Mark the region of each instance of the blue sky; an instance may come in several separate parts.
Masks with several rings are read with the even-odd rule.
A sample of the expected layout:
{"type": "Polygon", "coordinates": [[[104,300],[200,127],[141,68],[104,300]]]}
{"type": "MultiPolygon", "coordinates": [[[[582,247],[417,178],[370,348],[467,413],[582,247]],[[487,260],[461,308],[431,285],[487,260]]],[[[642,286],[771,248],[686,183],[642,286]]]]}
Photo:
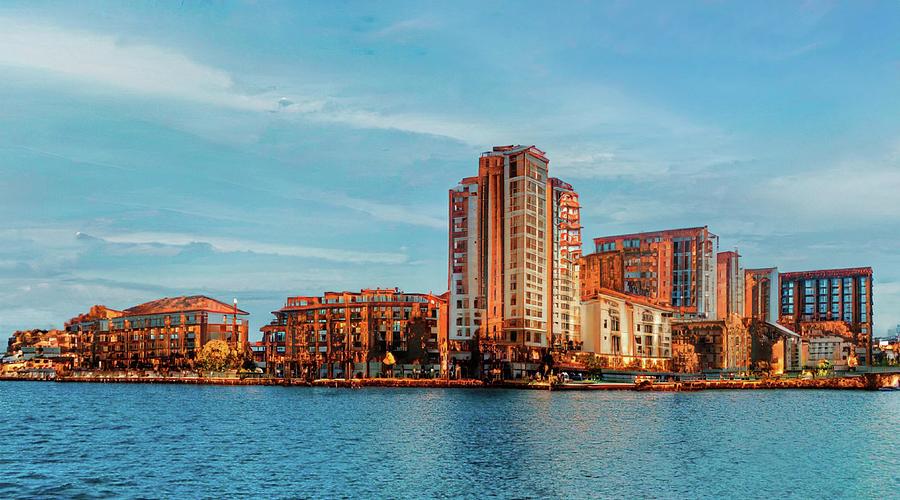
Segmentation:
{"type": "Polygon", "coordinates": [[[722,249],[740,248],[746,267],[778,266],[783,271],[870,265],[875,269],[876,335],[900,321],[900,2],[535,2],[117,2],[6,2],[0,4],[0,301],[0,331],[56,325],[96,303],[122,308],[163,296],[203,293],[227,300],[236,296],[257,329],[289,295],[378,286],[440,292],[446,288],[446,189],[476,170],[478,154],[496,144],[535,144],[549,153],[552,174],[571,182],[581,194],[586,239],[606,234],[707,224],[720,236],[722,249]]]}

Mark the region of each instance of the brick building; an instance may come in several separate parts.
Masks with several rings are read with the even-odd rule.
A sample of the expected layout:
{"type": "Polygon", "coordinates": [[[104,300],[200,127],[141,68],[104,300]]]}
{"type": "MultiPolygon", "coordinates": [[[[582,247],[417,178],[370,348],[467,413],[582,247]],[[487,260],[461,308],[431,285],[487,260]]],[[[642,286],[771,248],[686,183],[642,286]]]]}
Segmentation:
{"type": "Polygon", "coordinates": [[[66,323],[66,331],[78,333],[84,347],[83,358],[91,360],[87,365],[104,369],[135,367],[188,367],[204,344],[212,340],[225,340],[238,350],[243,350],[247,344],[248,326],[247,313],[237,308],[236,304],[227,304],[205,296],[196,295],[159,299],[119,311],[96,305],[87,313],[75,317],[66,323]]]}
{"type": "Polygon", "coordinates": [[[744,317],[776,324],[779,317],[779,275],[777,267],[768,268],[748,269],[744,270],[744,317]]]}
{"type": "Polygon", "coordinates": [[[407,293],[396,289],[365,289],[358,292],[327,292],[321,296],[294,296],[287,299],[284,307],[273,312],[275,319],[269,324],[262,327],[265,363],[269,372],[287,377],[317,377],[374,376],[383,370],[382,362],[388,352],[392,353],[398,365],[415,364],[440,372],[447,370],[446,307],[446,295],[407,293]]]}
{"type": "Polygon", "coordinates": [[[744,282],[745,276],[740,264],[740,254],[736,251],[726,251],[717,253],[717,261],[716,270],[717,280],[716,287],[717,299],[716,314],[718,319],[725,319],[735,315],[739,317],[744,317],[744,296],[745,290],[744,282]]]}
{"type": "Polygon", "coordinates": [[[700,227],[649,232],[594,238],[595,252],[583,257],[580,268],[582,298],[586,297],[600,289],[611,289],[616,291],[645,297],[654,304],[674,308],[678,316],[686,318],[716,319],[717,293],[717,262],[718,238],[705,227],[700,227]]]}
{"type": "Polygon", "coordinates": [[[465,178],[449,192],[449,221],[450,225],[448,279],[449,289],[449,335],[455,359],[472,361],[473,374],[482,369],[481,362],[521,362],[539,359],[541,351],[554,347],[560,348],[577,347],[580,343],[578,274],[581,249],[580,208],[577,195],[570,184],[548,177],[549,161],[544,152],[533,146],[498,146],[480,156],[478,176],[465,178]]]}

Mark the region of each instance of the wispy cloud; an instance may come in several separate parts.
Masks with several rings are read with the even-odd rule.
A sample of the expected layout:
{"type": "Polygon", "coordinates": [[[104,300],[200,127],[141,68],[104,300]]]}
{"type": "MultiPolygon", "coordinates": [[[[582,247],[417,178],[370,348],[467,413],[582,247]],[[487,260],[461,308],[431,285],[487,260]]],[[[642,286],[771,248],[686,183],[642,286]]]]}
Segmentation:
{"type": "Polygon", "coordinates": [[[99,236],[92,236],[77,232],[77,236],[83,240],[100,240],[104,242],[123,244],[136,245],[139,251],[144,251],[145,245],[164,246],[184,246],[202,244],[209,245],[215,252],[249,252],[276,256],[310,258],[337,262],[362,263],[401,264],[408,260],[405,253],[361,252],[337,249],[278,244],[203,235],[155,232],[135,232],[131,233],[99,236]]]}
{"type": "Polygon", "coordinates": [[[372,32],[371,37],[377,39],[389,38],[394,39],[399,38],[403,39],[414,33],[420,33],[435,28],[438,24],[431,18],[420,17],[418,18],[405,19],[391,24],[381,29],[372,32]]]}
{"type": "Polygon", "coordinates": [[[177,51],[146,44],[131,44],[115,37],[34,24],[12,18],[0,18],[0,65],[48,71],[71,78],[109,85],[127,91],[180,98],[200,102],[254,111],[275,110],[276,101],[256,96],[243,95],[235,91],[235,83],[229,73],[195,62],[177,51]]]}
{"type": "Polygon", "coordinates": [[[331,262],[352,263],[402,264],[408,261],[408,255],[402,251],[394,253],[362,251],[271,243],[235,238],[220,237],[208,235],[165,232],[131,232],[109,233],[101,231],[90,234],[86,232],[77,232],[61,228],[0,229],[0,242],[14,245],[19,249],[9,260],[13,262],[33,262],[44,266],[61,267],[77,257],[83,245],[99,244],[104,245],[114,244],[124,246],[113,251],[137,254],[164,256],[173,254],[172,247],[207,245],[212,251],[220,253],[247,252],[264,255],[306,258],[331,262]],[[33,255],[33,249],[41,249],[40,255],[33,255]]]}
{"type": "MultiPolygon", "coordinates": [[[[358,128],[387,129],[446,137],[472,144],[482,144],[498,135],[485,124],[413,113],[386,113],[366,107],[348,107],[345,101],[326,95],[315,96],[283,95],[270,90],[251,94],[241,91],[242,87],[229,72],[196,61],[176,50],[144,43],[132,43],[114,36],[36,24],[12,18],[0,18],[0,65],[50,72],[64,77],[107,86],[129,92],[183,100],[251,112],[267,112],[299,117],[315,121],[336,123],[358,128]]],[[[397,26],[392,29],[397,32],[403,27],[397,26]]]]}
{"type": "Polygon", "coordinates": [[[756,191],[757,199],[770,203],[776,203],[787,212],[821,220],[829,219],[852,223],[848,217],[871,217],[875,219],[900,218],[900,204],[897,197],[900,192],[900,165],[874,165],[869,162],[848,162],[834,168],[775,177],[756,191]],[[805,196],[784,196],[789,192],[805,193],[805,196]]]}
{"type": "Polygon", "coordinates": [[[603,179],[622,177],[643,177],[652,178],[668,174],[669,168],[664,162],[651,161],[647,159],[629,158],[617,152],[612,148],[594,148],[580,148],[576,150],[563,150],[552,155],[552,164],[554,171],[554,175],[568,179],[590,179],[594,178],[603,179]]]}
{"type": "Polygon", "coordinates": [[[421,207],[415,207],[394,203],[387,203],[350,196],[344,193],[336,191],[294,189],[289,193],[283,193],[284,196],[313,201],[336,207],[344,208],[363,213],[379,220],[397,223],[413,225],[437,229],[446,229],[448,220],[423,212],[421,207]]]}

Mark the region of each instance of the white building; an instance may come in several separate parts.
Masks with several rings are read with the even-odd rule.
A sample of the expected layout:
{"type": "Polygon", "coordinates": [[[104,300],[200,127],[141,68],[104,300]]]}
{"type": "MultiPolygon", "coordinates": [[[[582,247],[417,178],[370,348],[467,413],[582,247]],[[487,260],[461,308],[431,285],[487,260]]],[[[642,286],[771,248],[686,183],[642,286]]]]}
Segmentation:
{"type": "Polygon", "coordinates": [[[837,335],[831,336],[820,336],[804,339],[805,363],[805,367],[815,367],[820,360],[828,360],[836,367],[846,367],[848,357],[853,347],[853,343],[837,335]]]}
{"type": "Polygon", "coordinates": [[[671,359],[671,318],[673,313],[671,309],[654,305],[645,299],[611,291],[602,291],[583,301],[581,307],[583,351],[604,355],[627,357],[671,359]]]}

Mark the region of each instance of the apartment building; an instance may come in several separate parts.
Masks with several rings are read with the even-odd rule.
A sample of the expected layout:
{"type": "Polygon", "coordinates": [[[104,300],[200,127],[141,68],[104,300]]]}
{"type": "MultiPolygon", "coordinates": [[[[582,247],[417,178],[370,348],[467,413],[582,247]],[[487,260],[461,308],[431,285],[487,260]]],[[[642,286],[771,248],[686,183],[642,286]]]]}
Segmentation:
{"type": "Polygon", "coordinates": [[[815,336],[828,333],[844,336],[855,345],[854,353],[860,364],[868,364],[871,357],[872,317],[873,310],[872,287],[873,272],[871,267],[860,267],[783,273],[779,275],[781,305],[779,323],[799,333],[818,332],[815,336]]]}
{"type": "Polygon", "coordinates": [[[213,340],[223,340],[232,344],[235,349],[242,350],[247,344],[248,327],[247,312],[237,309],[237,303],[229,304],[201,295],[157,299],[119,311],[96,305],[87,313],[72,318],[65,325],[67,332],[78,332],[84,346],[90,346],[90,352],[83,355],[91,359],[90,365],[103,369],[137,367],[188,367],[206,342],[213,340]]]}
{"type": "Polygon", "coordinates": [[[395,288],[375,288],[351,292],[327,292],[320,296],[298,296],[288,297],[283,308],[273,312],[275,318],[261,329],[263,334],[262,349],[258,347],[256,356],[264,359],[269,372],[287,377],[329,378],[340,377],[372,377],[381,373],[383,360],[389,351],[399,365],[413,363],[446,372],[447,366],[446,310],[448,297],[422,293],[407,293],[395,288]]]}
{"type": "MultiPolygon", "coordinates": [[[[544,152],[534,146],[498,146],[480,156],[478,176],[465,178],[449,192],[449,336],[454,357],[461,360],[479,359],[486,362],[539,360],[540,351],[551,347],[576,348],[580,343],[578,274],[581,245],[580,208],[577,194],[570,185],[548,176],[549,160],[544,152]]],[[[482,368],[476,360],[475,371],[482,368]]]]}
{"type": "Polygon", "coordinates": [[[676,316],[683,318],[717,319],[717,263],[718,237],[705,227],[700,227],[629,234],[594,238],[595,252],[584,257],[580,265],[582,297],[586,297],[601,289],[610,289],[632,295],[643,296],[655,304],[674,308],[676,316]]]}

